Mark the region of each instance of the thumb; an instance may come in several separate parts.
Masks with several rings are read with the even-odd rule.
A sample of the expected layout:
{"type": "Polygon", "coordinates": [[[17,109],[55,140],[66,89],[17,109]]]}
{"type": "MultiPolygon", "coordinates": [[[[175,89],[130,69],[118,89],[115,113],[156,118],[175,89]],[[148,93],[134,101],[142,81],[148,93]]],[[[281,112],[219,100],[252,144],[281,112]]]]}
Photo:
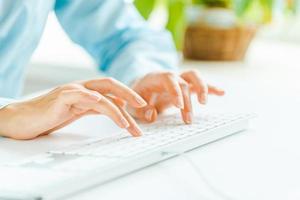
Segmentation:
{"type": "Polygon", "coordinates": [[[151,105],[149,105],[143,108],[136,108],[133,115],[138,119],[144,121],[151,123],[152,122],[156,121],[158,113],[155,107],[151,105]]]}
{"type": "Polygon", "coordinates": [[[150,123],[156,121],[158,113],[158,112],[155,106],[156,103],[158,98],[158,94],[156,93],[152,93],[148,102],[148,104],[145,108],[141,109],[138,109],[136,115],[137,113],[137,117],[145,121],[150,123]]]}

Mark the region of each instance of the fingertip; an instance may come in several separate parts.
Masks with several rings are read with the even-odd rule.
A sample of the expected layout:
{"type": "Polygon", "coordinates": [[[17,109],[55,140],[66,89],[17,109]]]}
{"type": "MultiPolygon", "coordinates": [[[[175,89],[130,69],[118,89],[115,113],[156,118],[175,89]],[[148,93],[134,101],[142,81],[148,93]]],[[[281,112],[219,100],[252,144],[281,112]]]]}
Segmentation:
{"type": "Polygon", "coordinates": [[[214,94],[220,96],[221,96],[225,95],[225,91],[224,90],[213,86],[209,86],[209,93],[214,94]]]}
{"type": "Polygon", "coordinates": [[[158,114],[157,110],[155,109],[154,108],[154,113],[153,113],[151,121],[150,120],[151,123],[157,120],[158,114]]]}
{"type": "Polygon", "coordinates": [[[199,95],[198,94],[198,99],[199,103],[204,104],[208,103],[207,102],[207,94],[203,93],[199,95]]]}
{"type": "Polygon", "coordinates": [[[191,112],[184,112],[182,113],[183,121],[187,124],[191,124],[193,119],[192,120],[193,117],[191,112]]]}
{"type": "Polygon", "coordinates": [[[225,95],[225,91],[224,90],[220,90],[219,92],[219,96],[224,96],[225,95]]]}
{"type": "Polygon", "coordinates": [[[134,137],[139,137],[143,135],[142,132],[142,130],[137,126],[132,126],[128,128],[127,127],[128,132],[134,137]]]}
{"type": "Polygon", "coordinates": [[[224,96],[225,95],[225,91],[221,91],[223,90],[219,91],[216,91],[211,94],[219,96],[224,96]]]}

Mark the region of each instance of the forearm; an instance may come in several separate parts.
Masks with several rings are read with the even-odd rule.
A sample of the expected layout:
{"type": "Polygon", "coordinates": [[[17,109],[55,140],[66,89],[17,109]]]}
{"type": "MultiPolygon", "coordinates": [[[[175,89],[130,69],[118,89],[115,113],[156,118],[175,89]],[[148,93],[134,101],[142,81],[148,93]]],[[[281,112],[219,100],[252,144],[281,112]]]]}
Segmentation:
{"type": "Polygon", "coordinates": [[[119,0],[111,1],[107,0],[99,1],[86,0],[70,1],[62,1],[58,0],[55,7],[56,14],[62,26],[72,40],[85,48],[96,61],[101,71],[119,80],[128,85],[137,78],[141,77],[150,72],[165,71],[177,71],[177,65],[178,61],[176,49],[173,43],[171,35],[166,31],[160,31],[152,29],[139,14],[134,5],[124,0],[119,0]]]}
{"type": "Polygon", "coordinates": [[[151,72],[165,71],[178,72],[178,58],[176,50],[174,47],[171,37],[169,33],[165,31],[160,32],[148,29],[150,30],[141,31],[140,36],[136,35],[136,40],[130,42],[123,41],[124,45],[123,49],[117,54],[110,58],[112,60],[106,64],[100,67],[105,72],[110,76],[112,76],[117,79],[128,85],[134,80],[142,77],[151,72]]]}

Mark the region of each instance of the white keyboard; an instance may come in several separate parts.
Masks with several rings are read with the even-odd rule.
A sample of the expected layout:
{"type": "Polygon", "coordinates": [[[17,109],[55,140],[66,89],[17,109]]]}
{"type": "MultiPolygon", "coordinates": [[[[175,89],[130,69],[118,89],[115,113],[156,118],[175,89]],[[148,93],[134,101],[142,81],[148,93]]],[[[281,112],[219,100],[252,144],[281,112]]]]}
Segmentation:
{"type": "MultiPolygon", "coordinates": [[[[24,182],[24,178],[20,178],[16,177],[10,184],[6,180],[3,184],[0,178],[0,200],[3,194],[14,193],[23,194],[26,199],[49,199],[62,198],[75,192],[104,182],[152,164],[169,158],[211,142],[215,141],[246,129],[250,115],[244,114],[231,114],[225,115],[221,114],[211,115],[202,115],[194,118],[192,125],[184,125],[179,116],[170,115],[161,117],[156,123],[149,125],[141,125],[144,135],[140,137],[130,137],[126,131],[108,138],[85,141],[79,144],[73,145],[63,149],[53,150],[33,158],[17,163],[4,166],[0,166],[0,174],[18,174],[22,177],[37,177],[38,182],[33,180],[24,182]],[[62,186],[68,184],[68,189],[62,186]],[[20,188],[16,187],[20,184],[20,188]]],[[[24,199],[18,197],[12,196],[16,199],[24,199]]]]}
{"type": "Polygon", "coordinates": [[[183,123],[181,118],[175,115],[166,116],[152,125],[142,125],[141,127],[144,133],[142,137],[132,137],[125,132],[113,137],[105,139],[92,140],[79,145],[71,146],[68,148],[54,151],[50,151],[50,153],[69,155],[87,156],[120,158],[124,158],[141,154],[148,151],[163,147],[169,144],[175,143],[195,135],[205,134],[209,130],[222,126],[234,121],[244,119],[249,116],[241,115],[232,115],[204,116],[196,117],[192,125],[186,125],[183,123]]]}

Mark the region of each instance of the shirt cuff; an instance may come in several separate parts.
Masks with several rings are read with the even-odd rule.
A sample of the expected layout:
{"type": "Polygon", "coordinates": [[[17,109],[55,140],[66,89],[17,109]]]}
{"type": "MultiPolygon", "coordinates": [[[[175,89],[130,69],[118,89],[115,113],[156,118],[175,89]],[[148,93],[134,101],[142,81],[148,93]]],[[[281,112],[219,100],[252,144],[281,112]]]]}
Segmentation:
{"type": "Polygon", "coordinates": [[[174,69],[169,69],[162,66],[156,63],[150,62],[146,63],[145,61],[144,66],[144,67],[132,65],[127,68],[127,73],[125,74],[124,72],[123,74],[118,76],[118,77],[120,80],[121,81],[128,86],[131,86],[137,79],[141,78],[150,73],[158,72],[162,72],[167,71],[176,73],[175,72],[178,70],[174,69]]]}
{"type": "Polygon", "coordinates": [[[135,80],[144,76],[149,73],[167,71],[176,73],[179,71],[177,62],[175,58],[173,58],[173,55],[162,56],[160,56],[165,58],[165,60],[170,61],[166,64],[162,58],[156,59],[144,58],[141,56],[135,57],[135,59],[130,59],[128,58],[128,54],[123,54],[115,61],[107,72],[107,74],[113,77],[122,82],[128,86],[130,86],[135,80]],[[122,62],[119,61],[121,60],[122,62]]]}
{"type": "Polygon", "coordinates": [[[5,98],[0,98],[0,109],[1,109],[5,107],[11,103],[15,101],[16,100],[5,98]]]}

